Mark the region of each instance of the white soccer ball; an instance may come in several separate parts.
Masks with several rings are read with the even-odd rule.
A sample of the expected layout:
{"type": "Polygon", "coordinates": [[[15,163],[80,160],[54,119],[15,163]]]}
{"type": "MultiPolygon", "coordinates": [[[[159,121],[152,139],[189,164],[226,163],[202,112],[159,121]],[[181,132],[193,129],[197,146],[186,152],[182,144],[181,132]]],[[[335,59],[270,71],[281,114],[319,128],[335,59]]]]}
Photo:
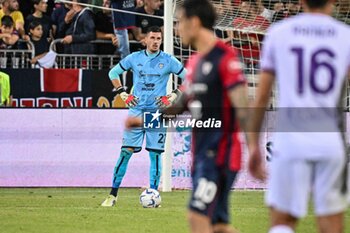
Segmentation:
{"type": "Polygon", "coordinates": [[[159,206],[161,202],[161,197],[158,191],[154,189],[149,188],[145,190],[144,190],[140,196],[140,201],[141,205],[145,208],[154,208],[159,207],[159,206]]]}

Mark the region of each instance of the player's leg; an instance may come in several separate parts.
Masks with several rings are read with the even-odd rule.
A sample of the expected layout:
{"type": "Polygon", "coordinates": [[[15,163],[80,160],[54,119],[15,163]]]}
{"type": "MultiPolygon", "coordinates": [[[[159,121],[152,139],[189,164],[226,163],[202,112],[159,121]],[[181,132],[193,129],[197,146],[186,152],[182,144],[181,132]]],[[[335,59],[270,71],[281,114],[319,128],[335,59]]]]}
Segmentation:
{"type": "Polygon", "coordinates": [[[317,217],[317,219],[318,231],[321,233],[340,233],[344,232],[344,214],[343,212],[341,213],[332,215],[324,216],[317,217]]]}
{"type": "Polygon", "coordinates": [[[143,139],[144,137],[144,131],[140,128],[134,128],[129,130],[125,130],[123,137],[123,143],[122,148],[119,159],[118,160],[115,166],[113,176],[112,189],[110,194],[116,196],[120,185],[125,174],[127,169],[128,163],[131,157],[134,152],[136,153],[140,151],[141,151],[143,139]]]}
{"type": "Polygon", "coordinates": [[[219,223],[218,223],[213,226],[213,232],[216,233],[239,233],[239,231],[235,229],[231,226],[229,224],[219,223]]]}
{"type": "Polygon", "coordinates": [[[345,156],[330,156],[328,160],[317,162],[315,166],[314,200],[315,210],[317,217],[318,228],[320,233],[342,233],[344,230],[344,212],[347,207],[347,196],[348,192],[347,187],[347,164],[345,156]]]}
{"type": "Polygon", "coordinates": [[[289,213],[280,211],[274,208],[270,208],[270,220],[271,226],[269,232],[270,233],[294,233],[298,219],[299,218],[294,217],[290,214],[289,213]]]}
{"type": "Polygon", "coordinates": [[[122,148],[121,151],[119,158],[115,166],[113,174],[113,178],[112,187],[109,195],[104,201],[101,205],[101,206],[105,207],[109,207],[114,206],[117,200],[117,196],[119,187],[124,176],[126,172],[128,163],[133,153],[133,148],[122,148]]]}
{"type": "Polygon", "coordinates": [[[215,209],[218,202],[218,198],[217,191],[222,187],[218,187],[219,173],[215,163],[215,159],[212,157],[209,158],[205,155],[201,156],[197,154],[195,157],[192,178],[193,185],[191,197],[189,205],[188,219],[190,227],[192,233],[212,233],[213,231],[212,221],[213,211],[215,209]]]}
{"type": "Polygon", "coordinates": [[[213,230],[214,233],[238,233],[238,230],[234,229],[229,223],[229,197],[231,190],[231,188],[234,182],[237,175],[237,172],[230,171],[227,169],[222,168],[222,171],[219,182],[218,187],[222,187],[218,190],[218,202],[214,211],[215,212],[212,218],[213,230]]]}
{"type": "Polygon", "coordinates": [[[134,149],[129,147],[123,147],[121,150],[119,158],[115,166],[113,174],[112,188],[110,194],[110,195],[117,196],[120,185],[125,174],[127,169],[128,163],[134,151],[134,149]]]}
{"type": "Polygon", "coordinates": [[[190,226],[190,232],[193,233],[212,233],[213,231],[213,230],[210,218],[208,216],[198,213],[194,211],[190,210],[188,214],[188,219],[190,226]]]}
{"type": "Polygon", "coordinates": [[[121,59],[125,58],[126,56],[130,54],[130,51],[129,42],[127,29],[115,29],[115,35],[117,36],[119,43],[118,50],[121,56],[121,59]]]}
{"type": "Polygon", "coordinates": [[[270,174],[268,184],[268,189],[266,197],[266,202],[270,209],[270,215],[271,225],[269,233],[294,233],[297,222],[298,219],[306,215],[307,211],[309,194],[312,182],[313,164],[300,159],[287,158],[282,155],[278,155],[272,160],[270,168],[270,174]]]}
{"type": "Polygon", "coordinates": [[[107,207],[114,206],[117,199],[118,193],[119,188],[127,169],[128,164],[132,154],[141,151],[144,134],[143,130],[140,128],[133,129],[124,131],[123,140],[123,145],[121,150],[120,155],[114,169],[112,183],[112,187],[109,195],[101,205],[107,207]]]}
{"type": "Polygon", "coordinates": [[[152,129],[145,131],[146,137],[146,148],[149,152],[150,162],[150,169],[149,173],[150,179],[150,188],[156,189],[157,190],[158,188],[161,176],[162,161],[162,157],[161,156],[164,151],[164,147],[166,135],[165,131],[161,129],[156,129],[150,130],[152,129]]]}
{"type": "Polygon", "coordinates": [[[149,173],[150,177],[150,188],[155,189],[157,190],[159,185],[161,174],[162,165],[162,161],[161,154],[162,152],[154,150],[149,150],[150,164],[150,169],[149,173]]]}

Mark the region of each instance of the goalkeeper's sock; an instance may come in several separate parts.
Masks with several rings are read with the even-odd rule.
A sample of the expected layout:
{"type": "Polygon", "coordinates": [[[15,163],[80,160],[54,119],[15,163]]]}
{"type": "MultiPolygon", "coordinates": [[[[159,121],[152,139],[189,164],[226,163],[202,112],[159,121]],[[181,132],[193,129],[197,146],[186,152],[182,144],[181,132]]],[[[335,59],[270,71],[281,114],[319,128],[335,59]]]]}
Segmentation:
{"type": "Polygon", "coordinates": [[[110,195],[113,195],[115,198],[117,196],[119,188],[112,188],[110,192],[110,195]]]}
{"type": "Polygon", "coordinates": [[[151,151],[149,152],[150,160],[150,165],[151,163],[150,170],[150,188],[157,190],[160,181],[161,173],[161,152],[151,151]]]}
{"type": "Polygon", "coordinates": [[[276,226],[272,226],[274,227],[270,228],[269,233],[294,233],[294,230],[288,226],[286,225],[278,225],[276,226]]]}
{"type": "Polygon", "coordinates": [[[112,189],[110,194],[114,196],[116,196],[118,191],[118,189],[126,172],[129,160],[131,157],[133,153],[129,150],[124,148],[122,148],[119,159],[118,160],[115,167],[113,175],[113,180],[112,189]]]}

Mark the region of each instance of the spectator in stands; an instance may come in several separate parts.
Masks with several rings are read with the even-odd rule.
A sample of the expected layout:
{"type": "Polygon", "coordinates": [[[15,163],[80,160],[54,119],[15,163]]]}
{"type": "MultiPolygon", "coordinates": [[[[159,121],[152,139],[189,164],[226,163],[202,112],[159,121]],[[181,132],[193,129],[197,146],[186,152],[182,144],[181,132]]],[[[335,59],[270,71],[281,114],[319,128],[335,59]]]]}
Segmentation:
{"type": "Polygon", "coordinates": [[[218,27],[214,29],[214,31],[217,37],[223,39],[227,38],[227,34],[226,30],[223,30],[219,28],[231,26],[231,22],[232,22],[234,18],[234,14],[232,14],[232,4],[230,0],[213,0],[212,3],[217,15],[217,20],[216,18],[215,26],[217,26],[218,27]]]}
{"type": "Polygon", "coordinates": [[[33,21],[37,21],[40,22],[42,29],[42,38],[47,40],[50,41],[53,39],[52,32],[52,23],[50,17],[44,14],[47,12],[48,3],[47,5],[47,0],[32,0],[34,9],[34,13],[30,15],[26,18],[26,31],[28,35],[29,33],[30,28],[29,27],[33,21]]]}
{"type": "Polygon", "coordinates": [[[136,0],[136,8],[139,8],[144,6],[144,0],[136,0]]]}
{"type": "Polygon", "coordinates": [[[258,14],[263,17],[270,22],[272,22],[274,16],[277,11],[274,8],[275,5],[282,5],[283,7],[283,3],[275,0],[268,1],[262,0],[256,0],[256,2],[258,9],[258,14]]]}
{"type": "Polygon", "coordinates": [[[32,4],[31,0],[18,0],[19,6],[19,10],[22,14],[24,19],[26,19],[26,17],[32,13],[32,4]]]}
{"type": "Polygon", "coordinates": [[[88,8],[78,4],[81,3],[87,3],[89,0],[72,0],[72,8],[75,13],[74,18],[67,32],[67,35],[62,39],[62,43],[70,46],[71,53],[76,54],[94,54],[94,45],[89,42],[96,39],[96,34],[95,25],[93,17],[93,12],[88,8]]]}
{"type": "MultiPolygon", "coordinates": [[[[114,47],[114,49],[112,48],[107,44],[98,45],[97,52],[99,54],[109,54],[112,52],[110,51],[115,51],[115,49],[118,45],[118,40],[114,33],[112,15],[110,10],[103,9],[102,11],[97,12],[95,17],[96,31],[96,35],[97,39],[111,40],[114,47]]],[[[106,8],[110,8],[110,0],[103,0],[102,5],[102,6],[106,8]]]]}
{"type": "Polygon", "coordinates": [[[281,1],[282,7],[279,7],[277,11],[276,9],[276,12],[273,17],[273,22],[276,22],[285,18],[293,16],[299,13],[300,13],[301,9],[301,4],[300,6],[299,0],[283,0],[281,1]]]}
{"type": "Polygon", "coordinates": [[[10,79],[9,75],[3,72],[0,72],[0,107],[11,107],[12,105],[12,97],[10,91],[11,90],[10,85],[10,79]]]}
{"type": "Polygon", "coordinates": [[[47,38],[44,37],[44,33],[43,26],[41,22],[37,20],[35,20],[30,23],[29,27],[31,42],[34,44],[35,54],[31,61],[32,64],[36,64],[38,60],[39,59],[45,56],[49,50],[49,44],[47,38]]]}
{"type": "Polygon", "coordinates": [[[3,16],[1,20],[0,35],[0,49],[15,49],[16,47],[17,42],[19,39],[18,33],[14,28],[14,23],[13,19],[9,16],[3,16]]]}
{"type": "Polygon", "coordinates": [[[247,0],[242,0],[240,10],[240,17],[235,18],[233,22],[233,24],[234,28],[248,30],[252,30],[256,31],[263,32],[267,29],[270,24],[268,20],[266,20],[263,16],[259,15],[259,8],[255,1],[247,0]]]}
{"type": "Polygon", "coordinates": [[[51,16],[51,21],[53,25],[53,34],[55,39],[59,38],[63,38],[66,34],[66,32],[68,29],[73,18],[75,13],[73,9],[71,4],[63,3],[58,3],[60,4],[56,4],[56,6],[51,16]],[[66,17],[68,12],[70,12],[70,13],[66,19],[66,17]]]}
{"type": "Polygon", "coordinates": [[[272,22],[277,22],[287,17],[288,13],[286,8],[285,6],[288,0],[278,0],[278,1],[274,3],[274,10],[275,12],[272,19],[272,22]]]}
{"type": "Polygon", "coordinates": [[[348,0],[338,0],[334,11],[333,16],[337,19],[346,23],[350,25],[350,1],[348,0]]]}
{"type": "Polygon", "coordinates": [[[48,4],[47,10],[46,12],[47,16],[51,16],[52,13],[55,7],[56,3],[57,2],[60,0],[47,0],[47,4],[48,4]]]}
{"type": "Polygon", "coordinates": [[[286,4],[287,16],[288,17],[293,16],[297,14],[301,11],[301,6],[299,2],[299,0],[287,0],[286,4]]]}
{"type": "MultiPolygon", "coordinates": [[[[90,4],[94,5],[95,6],[101,6],[103,2],[103,0],[90,0],[90,4]]],[[[100,9],[94,8],[92,9],[95,14],[98,12],[99,12],[100,9]]]]}
{"type": "MultiPolygon", "coordinates": [[[[133,14],[121,13],[122,12],[113,11],[112,14],[114,27],[116,36],[117,36],[119,43],[119,50],[121,57],[122,58],[126,57],[130,52],[128,29],[131,29],[135,27],[135,15],[133,14]]],[[[135,7],[135,0],[111,0],[111,8],[119,10],[132,11],[134,11],[135,7]]]]}
{"type": "MultiPolygon", "coordinates": [[[[136,26],[133,30],[133,33],[137,41],[143,42],[143,41],[146,36],[147,29],[151,26],[156,26],[161,27],[162,31],[163,29],[163,19],[138,15],[136,17],[136,26]]],[[[159,9],[161,2],[160,0],[144,0],[144,7],[136,8],[136,12],[144,14],[158,16],[162,16],[164,15],[163,11],[159,9]]]]}
{"type": "Polygon", "coordinates": [[[234,31],[229,31],[229,40],[232,44],[236,44],[242,55],[244,62],[254,67],[256,66],[260,57],[260,52],[261,42],[263,38],[262,33],[266,31],[270,24],[263,16],[259,15],[259,9],[256,3],[252,1],[248,0],[242,0],[240,10],[240,17],[235,18],[233,22],[233,27],[240,30],[234,31]]]}
{"type": "MultiPolygon", "coordinates": [[[[32,6],[32,1],[30,0],[18,0],[19,4],[19,9],[23,15],[24,19],[25,19],[35,10],[32,6]]],[[[47,8],[46,15],[50,16],[51,15],[56,3],[54,2],[58,0],[47,0],[48,7],[47,8]]]]}
{"type": "Polygon", "coordinates": [[[8,15],[6,16],[11,16],[14,22],[15,28],[19,34],[21,38],[25,40],[29,40],[29,36],[25,34],[24,25],[24,19],[22,14],[19,10],[18,12],[19,6],[18,1],[16,0],[2,0],[2,8],[0,11],[0,20],[3,16],[8,15]]]}

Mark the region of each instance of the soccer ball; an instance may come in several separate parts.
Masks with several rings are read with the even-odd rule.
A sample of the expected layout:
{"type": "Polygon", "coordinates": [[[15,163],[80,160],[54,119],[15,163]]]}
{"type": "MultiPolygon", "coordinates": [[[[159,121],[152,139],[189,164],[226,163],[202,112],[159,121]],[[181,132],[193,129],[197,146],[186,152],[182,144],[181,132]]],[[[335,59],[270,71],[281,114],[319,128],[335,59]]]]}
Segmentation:
{"type": "Polygon", "coordinates": [[[145,190],[144,190],[140,196],[140,201],[141,205],[145,208],[154,208],[159,207],[159,206],[161,202],[161,197],[158,191],[154,189],[149,188],[145,190]]]}

